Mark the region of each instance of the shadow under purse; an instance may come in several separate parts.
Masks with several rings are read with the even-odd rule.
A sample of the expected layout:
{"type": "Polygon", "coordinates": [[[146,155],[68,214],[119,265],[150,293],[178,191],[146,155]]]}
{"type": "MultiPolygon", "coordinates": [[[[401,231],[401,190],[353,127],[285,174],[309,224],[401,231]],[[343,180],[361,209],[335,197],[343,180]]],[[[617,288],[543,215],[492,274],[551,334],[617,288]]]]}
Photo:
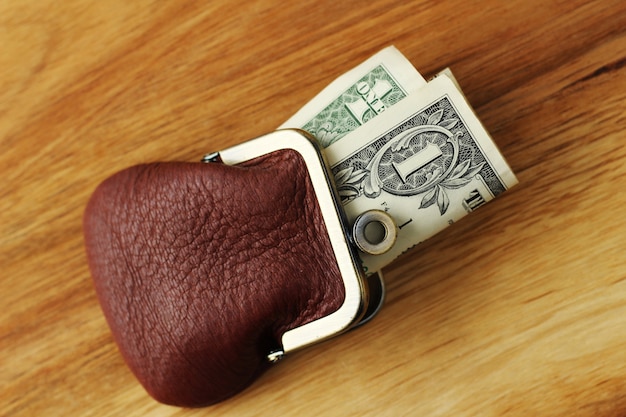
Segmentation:
{"type": "Polygon", "coordinates": [[[95,191],[84,214],[84,232],[89,264],[100,303],[124,360],[148,392],[158,401],[179,406],[202,406],[219,402],[243,390],[283,354],[345,331],[361,322],[368,304],[367,282],[346,230],[342,211],[320,148],[303,131],[282,130],[215,154],[212,163],[157,163],[134,166],[109,177],[95,191]]]}

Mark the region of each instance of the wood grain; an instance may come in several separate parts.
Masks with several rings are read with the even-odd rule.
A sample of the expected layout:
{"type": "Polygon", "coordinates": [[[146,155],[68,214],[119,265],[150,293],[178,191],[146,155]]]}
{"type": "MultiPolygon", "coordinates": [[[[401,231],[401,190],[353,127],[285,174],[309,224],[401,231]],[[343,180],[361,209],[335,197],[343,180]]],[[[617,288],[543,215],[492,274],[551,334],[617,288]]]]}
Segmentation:
{"type": "Polygon", "coordinates": [[[71,415],[416,415],[625,416],[626,412],[626,196],[623,183],[626,173],[626,3],[621,0],[583,1],[408,1],[374,0],[369,2],[240,0],[204,2],[6,0],[0,3],[0,271],[2,286],[0,326],[0,415],[71,415]],[[93,187],[116,170],[144,161],[189,160],[273,130],[335,77],[389,44],[395,44],[426,77],[449,65],[521,182],[516,188],[409,253],[387,269],[388,301],[380,316],[361,329],[289,357],[241,395],[209,409],[185,410],[154,403],[136,382],[117,351],[95,298],[83,249],[81,215],[93,187]]]}

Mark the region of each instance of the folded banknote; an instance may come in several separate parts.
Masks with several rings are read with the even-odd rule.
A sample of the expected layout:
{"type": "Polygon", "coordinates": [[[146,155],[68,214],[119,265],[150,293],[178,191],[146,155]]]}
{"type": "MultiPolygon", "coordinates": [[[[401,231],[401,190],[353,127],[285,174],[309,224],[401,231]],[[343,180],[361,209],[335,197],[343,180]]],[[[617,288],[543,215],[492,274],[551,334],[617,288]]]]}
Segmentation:
{"type": "Polygon", "coordinates": [[[313,134],[324,147],[348,220],[352,223],[361,213],[374,209],[385,211],[396,222],[397,238],[392,248],[382,255],[360,254],[366,272],[378,271],[404,252],[452,224],[516,184],[517,179],[467,101],[450,70],[446,69],[427,83],[397,48],[388,47],[334,81],[279,128],[300,128],[313,134]]]}

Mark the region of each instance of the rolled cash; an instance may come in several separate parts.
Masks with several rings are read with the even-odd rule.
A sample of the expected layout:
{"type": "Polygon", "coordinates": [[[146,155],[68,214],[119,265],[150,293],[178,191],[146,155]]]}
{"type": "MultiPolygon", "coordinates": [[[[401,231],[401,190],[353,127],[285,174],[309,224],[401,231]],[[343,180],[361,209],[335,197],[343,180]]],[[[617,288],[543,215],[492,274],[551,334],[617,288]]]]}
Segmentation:
{"type": "MultiPolygon", "coordinates": [[[[410,84],[413,89],[398,100],[388,103],[383,100],[395,90],[380,86],[385,78],[370,69],[378,67],[371,62],[356,68],[330,85],[281,127],[295,127],[308,130],[326,146],[326,152],[348,219],[352,224],[360,214],[373,209],[385,211],[397,224],[397,239],[392,248],[382,255],[360,254],[366,272],[378,271],[401,254],[457,221],[517,183],[517,179],[467,101],[449,70],[445,70],[428,83],[422,82],[412,74],[410,84]],[[370,99],[358,95],[366,91],[365,83],[374,94],[370,99]],[[370,105],[375,100],[382,101],[382,105],[370,105]]],[[[402,62],[403,70],[393,72],[389,63],[376,65],[386,68],[385,74],[409,74],[405,61],[395,56],[395,62],[402,62]]],[[[393,51],[393,55],[400,54],[397,50],[389,48],[383,51],[393,51]]]]}

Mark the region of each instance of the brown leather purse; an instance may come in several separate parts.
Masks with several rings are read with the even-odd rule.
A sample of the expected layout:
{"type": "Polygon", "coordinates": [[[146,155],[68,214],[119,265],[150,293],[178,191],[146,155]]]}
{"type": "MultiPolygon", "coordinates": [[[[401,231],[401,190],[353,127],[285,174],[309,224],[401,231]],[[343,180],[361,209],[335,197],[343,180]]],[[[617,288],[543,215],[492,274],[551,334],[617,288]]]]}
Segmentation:
{"type": "Polygon", "coordinates": [[[315,142],[303,131],[284,130],[250,141],[206,158],[207,163],[157,163],[135,166],[113,175],[95,190],[84,215],[85,240],[89,263],[100,304],[125,361],[149,393],[160,402],[182,406],[202,406],[219,402],[241,391],[284,354],[348,330],[362,321],[376,303],[370,303],[368,285],[353,247],[324,157],[315,142]]]}

